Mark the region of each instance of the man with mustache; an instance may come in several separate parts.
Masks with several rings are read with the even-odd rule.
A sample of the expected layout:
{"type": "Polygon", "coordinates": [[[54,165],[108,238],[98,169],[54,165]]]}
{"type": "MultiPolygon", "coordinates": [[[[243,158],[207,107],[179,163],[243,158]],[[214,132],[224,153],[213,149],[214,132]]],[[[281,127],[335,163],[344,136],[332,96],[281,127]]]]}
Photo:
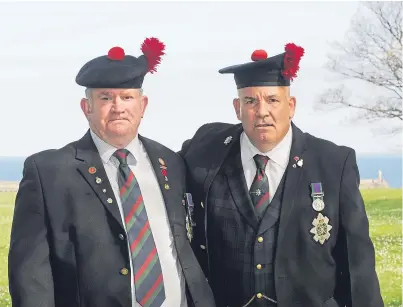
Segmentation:
{"type": "Polygon", "coordinates": [[[138,128],[149,101],[142,91],[142,84],[146,74],[155,72],[165,49],[164,44],[155,38],[146,38],[141,47],[143,54],[137,58],[127,54],[119,47],[111,48],[107,54],[91,60],[80,69],[75,81],[86,88],[86,98],[81,99],[81,108],[89,123],[90,128],[83,138],[57,150],[49,150],[29,156],[25,161],[23,177],[16,199],[9,255],[9,280],[12,306],[20,307],[215,307],[211,290],[191,248],[185,227],[186,213],[184,204],[186,191],[185,168],[182,160],[176,153],[156,142],[138,134],[138,128]]]}
{"type": "Polygon", "coordinates": [[[345,307],[383,307],[375,265],[374,248],[369,235],[369,227],[364,205],[359,189],[359,177],[354,150],[315,137],[298,129],[292,121],[295,113],[296,98],[290,95],[290,83],[296,76],[304,49],[291,43],[286,45],[284,53],[268,58],[265,50],[256,50],[252,55],[252,62],[220,69],[220,73],[234,73],[239,96],[232,102],[240,124],[213,123],[207,124],[198,129],[193,138],[184,142],[181,153],[187,165],[189,191],[193,196],[194,205],[193,228],[193,247],[212,288],[218,307],[345,307]]]}

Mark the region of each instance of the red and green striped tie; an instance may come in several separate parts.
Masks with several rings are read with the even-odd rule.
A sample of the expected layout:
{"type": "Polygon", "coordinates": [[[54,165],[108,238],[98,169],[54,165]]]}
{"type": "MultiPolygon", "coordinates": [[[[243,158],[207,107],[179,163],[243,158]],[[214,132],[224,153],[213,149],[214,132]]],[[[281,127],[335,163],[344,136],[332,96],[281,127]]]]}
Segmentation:
{"type": "Polygon", "coordinates": [[[250,194],[252,201],[255,206],[255,209],[260,219],[263,216],[270,202],[269,183],[268,178],[265,172],[265,168],[269,160],[270,159],[266,156],[256,154],[253,158],[255,162],[257,168],[255,177],[250,188],[250,194]]]}
{"type": "Polygon", "coordinates": [[[134,174],[130,169],[127,163],[127,158],[130,152],[125,149],[119,149],[114,154],[120,163],[119,168],[119,179],[120,194],[125,218],[125,222],[130,248],[134,271],[134,276],[135,294],[137,302],[144,307],[160,307],[165,299],[165,294],[163,277],[159,259],[149,222],[141,191],[138,183],[134,174]]]}

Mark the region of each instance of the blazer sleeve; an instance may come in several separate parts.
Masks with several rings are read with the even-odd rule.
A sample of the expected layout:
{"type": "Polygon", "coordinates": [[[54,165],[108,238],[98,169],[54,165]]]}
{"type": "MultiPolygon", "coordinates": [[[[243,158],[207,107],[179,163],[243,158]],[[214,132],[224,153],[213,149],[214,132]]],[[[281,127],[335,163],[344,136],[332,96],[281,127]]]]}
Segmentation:
{"type": "Polygon", "coordinates": [[[54,300],[54,289],[51,266],[49,256],[48,231],[47,226],[42,187],[37,167],[34,159],[31,155],[24,163],[23,176],[16,198],[14,213],[11,232],[10,247],[8,259],[9,287],[13,307],[52,307],[55,305],[54,300]]]}
{"type": "Polygon", "coordinates": [[[360,178],[357,164],[355,151],[351,150],[345,162],[342,178],[340,192],[340,214],[341,232],[343,236],[342,240],[344,244],[343,252],[344,256],[340,263],[344,281],[345,291],[344,295],[346,306],[353,307],[383,307],[384,305],[381,295],[379,283],[375,268],[375,254],[374,247],[369,234],[369,224],[363,199],[359,189],[360,178]]]}
{"type": "Polygon", "coordinates": [[[200,193],[194,193],[190,180],[188,179],[190,171],[186,162],[186,154],[190,146],[193,139],[189,139],[184,141],[181,149],[178,153],[184,160],[186,169],[187,190],[193,192],[192,194],[194,202],[194,216],[193,218],[196,225],[193,230],[193,238],[191,242],[191,246],[194,253],[198,262],[201,267],[204,274],[207,279],[209,276],[209,270],[207,253],[206,248],[206,240],[204,222],[204,217],[205,215],[204,208],[202,208],[200,203],[202,200],[197,197],[200,193]]]}

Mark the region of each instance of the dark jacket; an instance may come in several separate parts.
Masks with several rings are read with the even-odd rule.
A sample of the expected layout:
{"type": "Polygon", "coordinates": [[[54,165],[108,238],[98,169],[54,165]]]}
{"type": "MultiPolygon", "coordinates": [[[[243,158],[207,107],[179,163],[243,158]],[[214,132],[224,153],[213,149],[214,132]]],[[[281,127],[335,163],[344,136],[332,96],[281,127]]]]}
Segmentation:
{"type": "MultiPolygon", "coordinates": [[[[25,160],[23,176],[16,199],[9,255],[9,286],[13,307],[131,307],[130,274],[125,274],[123,268],[129,268],[129,257],[125,233],[114,195],[98,152],[88,131],[82,139],[57,150],[48,150],[29,157],[25,160]],[[96,167],[96,175],[89,172],[89,167],[96,167]],[[102,184],[96,184],[95,176],[102,178],[102,184]]],[[[211,291],[192,251],[185,226],[185,210],[182,202],[186,191],[185,184],[185,170],[182,159],[174,152],[151,140],[140,136],[142,142],[156,171],[163,195],[176,248],[186,282],[189,306],[206,307],[215,307],[211,291]],[[170,190],[163,189],[165,181],[160,171],[158,158],[163,158],[169,169],[170,190]]]]}
{"type": "MultiPolygon", "coordinates": [[[[262,222],[258,222],[247,189],[240,159],[239,138],[243,126],[212,122],[201,127],[192,138],[184,143],[180,153],[186,162],[188,190],[193,194],[195,206],[195,223],[193,247],[212,288],[218,307],[242,307],[251,297],[263,295],[272,296],[270,284],[274,284],[275,299],[278,307],[384,307],[375,267],[374,248],[369,235],[369,226],[364,204],[359,189],[359,176],[354,149],[339,146],[301,131],[292,123],[293,137],[289,163],[283,179],[283,187],[278,192],[281,205],[268,209],[262,222]],[[332,226],[329,238],[322,244],[314,240],[311,230],[319,213],[329,220],[328,224],[332,226]],[[321,183],[323,187],[325,208],[320,212],[313,210],[310,183],[321,183]],[[273,251],[271,233],[275,233],[273,266],[267,261],[273,251]],[[302,167],[296,166],[294,159],[297,155],[303,162],[302,167]],[[277,222],[277,231],[267,234],[277,222]],[[256,266],[260,262],[263,267],[257,271],[256,266]],[[279,209],[278,222],[274,210],[279,209]],[[263,281],[261,276],[272,280],[263,281]]],[[[255,299],[255,306],[273,306],[263,299],[255,299]]]]}

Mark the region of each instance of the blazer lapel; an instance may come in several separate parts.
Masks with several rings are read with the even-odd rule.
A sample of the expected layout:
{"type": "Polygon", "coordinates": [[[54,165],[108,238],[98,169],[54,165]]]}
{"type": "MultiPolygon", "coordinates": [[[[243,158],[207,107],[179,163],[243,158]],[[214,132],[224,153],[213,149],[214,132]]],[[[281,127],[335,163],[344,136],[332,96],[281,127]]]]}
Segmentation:
{"type": "Polygon", "coordinates": [[[124,230],[124,228],[119,210],[116,199],[104,168],[103,164],[96,147],[92,139],[89,131],[76,143],[76,159],[80,161],[80,163],[77,168],[79,172],[85,179],[106,209],[115,219],[124,230]]]}
{"type": "Polygon", "coordinates": [[[224,164],[224,169],[233,199],[239,211],[245,219],[250,226],[257,230],[259,222],[258,218],[255,211],[251,198],[250,198],[243,170],[241,158],[240,144],[239,137],[235,145],[239,148],[233,148],[234,155],[230,155],[226,162],[224,164]]]}
{"type": "Polygon", "coordinates": [[[207,204],[208,195],[210,187],[216,175],[223,164],[228,154],[236,142],[240,135],[242,131],[242,125],[237,123],[233,128],[229,129],[228,133],[224,135],[220,134],[216,138],[212,143],[212,148],[216,151],[215,155],[211,155],[212,158],[211,163],[211,167],[209,170],[204,183],[204,191],[206,192],[205,203],[207,204]]]}
{"type": "Polygon", "coordinates": [[[278,238],[279,246],[281,246],[281,241],[284,237],[289,220],[292,212],[295,205],[295,201],[298,193],[298,188],[303,176],[303,167],[293,167],[294,164],[296,164],[294,157],[299,157],[299,159],[303,159],[303,154],[306,148],[305,135],[292,123],[293,137],[288,166],[285,173],[285,182],[284,191],[281,208],[279,228],[278,238]]]}
{"type": "Polygon", "coordinates": [[[162,150],[156,146],[154,141],[151,140],[139,135],[139,138],[143,145],[151,162],[161,189],[169,221],[172,229],[177,221],[185,222],[184,208],[177,204],[181,204],[184,196],[182,192],[182,186],[177,183],[181,182],[179,177],[177,179],[177,173],[175,173],[175,167],[169,164],[169,160],[166,159],[162,150]],[[167,176],[164,175],[162,171],[164,168],[167,172],[167,176]]]}

